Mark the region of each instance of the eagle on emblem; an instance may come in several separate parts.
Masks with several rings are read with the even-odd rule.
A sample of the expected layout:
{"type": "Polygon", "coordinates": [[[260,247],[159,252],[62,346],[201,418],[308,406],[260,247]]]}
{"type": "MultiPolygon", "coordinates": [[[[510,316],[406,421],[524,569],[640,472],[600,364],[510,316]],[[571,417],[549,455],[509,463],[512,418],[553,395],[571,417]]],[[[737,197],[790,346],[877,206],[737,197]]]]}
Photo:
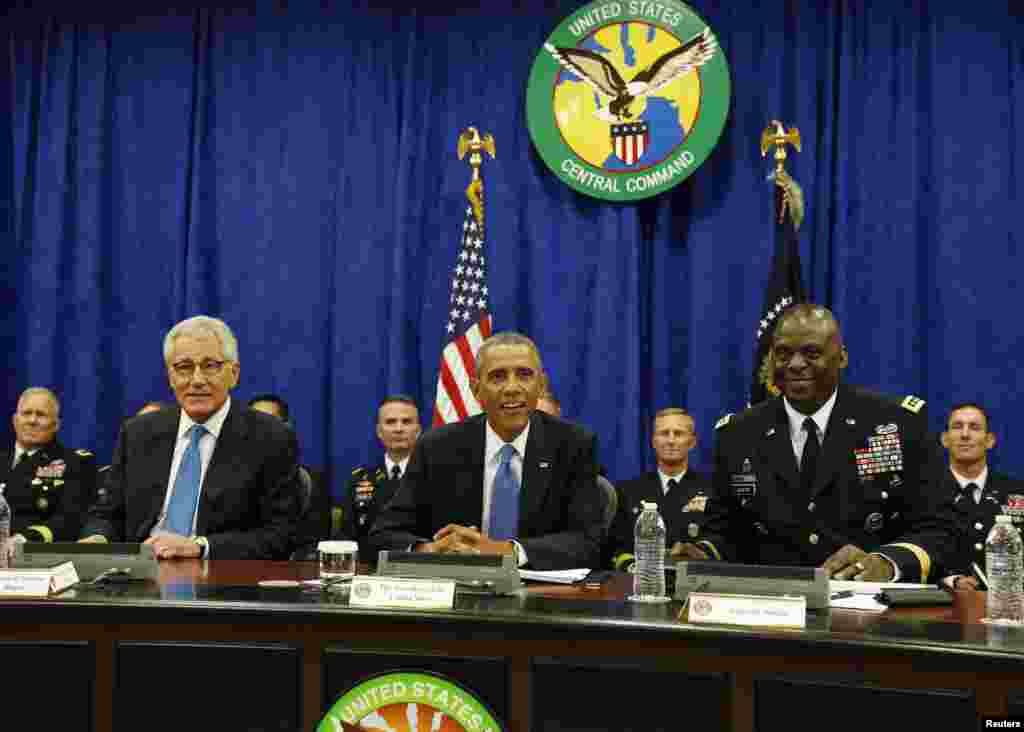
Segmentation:
{"type": "Polygon", "coordinates": [[[607,106],[599,108],[595,113],[598,118],[611,123],[624,121],[634,116],[628,108],[632,102],[661,88],[690,71],[703,65],[713,58],[717,42],[710,32],[710,27],[706,28],[679,47],[665,53],[627,82],[612,63],[596,52],[574,48],[558,48],[547,42],[544,47],[561,66],[579,77],[599,93],[611,99],[607,106]]]}

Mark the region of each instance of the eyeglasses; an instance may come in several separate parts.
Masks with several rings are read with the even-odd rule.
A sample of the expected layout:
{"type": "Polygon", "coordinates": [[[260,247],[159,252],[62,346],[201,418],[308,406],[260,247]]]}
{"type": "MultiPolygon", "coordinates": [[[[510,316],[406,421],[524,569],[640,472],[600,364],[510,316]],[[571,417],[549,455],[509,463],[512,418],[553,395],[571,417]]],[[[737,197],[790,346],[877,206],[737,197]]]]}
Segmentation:
{"type": "Polygon", "coordinates": [[[196,364],[191,361],[183,361],[171,365],[171,369],[177,379],[184,381],[192,378],[197,367],[204,377],[211,378],[218,376],[227,362],[209,359],[196,364]]]}

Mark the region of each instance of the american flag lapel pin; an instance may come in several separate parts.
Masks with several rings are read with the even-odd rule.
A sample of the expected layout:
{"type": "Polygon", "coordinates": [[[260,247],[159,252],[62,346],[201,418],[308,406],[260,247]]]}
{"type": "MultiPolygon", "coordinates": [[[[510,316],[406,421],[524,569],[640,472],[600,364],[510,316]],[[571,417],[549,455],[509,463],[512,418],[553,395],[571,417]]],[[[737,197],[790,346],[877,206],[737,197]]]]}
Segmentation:
{"type": "Polygon", "coordinates": [[[539,470],[546,470],[550,469],[551,465],[551,463],[547,461],[539,461],[538,466],[539,470]]]}

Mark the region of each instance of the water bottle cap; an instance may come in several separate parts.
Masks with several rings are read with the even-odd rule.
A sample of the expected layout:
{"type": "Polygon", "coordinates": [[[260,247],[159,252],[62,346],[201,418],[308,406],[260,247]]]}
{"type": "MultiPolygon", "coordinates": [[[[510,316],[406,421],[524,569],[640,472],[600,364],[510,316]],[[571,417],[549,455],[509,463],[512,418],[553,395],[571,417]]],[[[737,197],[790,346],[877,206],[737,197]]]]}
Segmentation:
{"type": "Polygon", "coordinates": [[[642,501],[642,506],[644,510],[657,510],[658,506],[657,502],[646,501],[642,501]]]}
{"type": "Polygon", "coordinates": [[[1012,517],[1008,515],[997,515],[995,518],[996,523],[1012,523],[1012,517]]]}

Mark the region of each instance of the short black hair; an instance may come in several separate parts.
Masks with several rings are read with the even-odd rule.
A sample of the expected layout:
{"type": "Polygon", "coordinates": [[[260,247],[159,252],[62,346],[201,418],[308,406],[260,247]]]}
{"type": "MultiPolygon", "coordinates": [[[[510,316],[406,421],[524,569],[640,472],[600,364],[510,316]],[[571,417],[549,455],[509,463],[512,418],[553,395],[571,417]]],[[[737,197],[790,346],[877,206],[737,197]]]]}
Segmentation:
{"type": "Polygon", "coordinates": [[[378,406],[378,409],[388,403],[402,403],[410,405],[418,409],[417,403],[415,401],[411,396],[403,393],[395,393],[387,396],[382,400],[378,406]]]}
{"type": "Polygon", "coordinates": [[[945,428],[948,430],[949,418],[954,412],[961,409],[970,408],[976,409],[985,417],[986,423],[986,432],[993,432],[991,419],[988,412],[983,406],[976,402],[968,401],[958,403],[951,407],[947,415],[945,428]]]}
{"type": "Polygon", "coordinates": [[[278,405],[281,413],[280,419],[287,424],[290,424],[290,411],[287,403],[283,398],[276,394],[272,393],[259,394],[251,398],[248,402],[250,409],[256,402],[270,402],[278,405]]]}

